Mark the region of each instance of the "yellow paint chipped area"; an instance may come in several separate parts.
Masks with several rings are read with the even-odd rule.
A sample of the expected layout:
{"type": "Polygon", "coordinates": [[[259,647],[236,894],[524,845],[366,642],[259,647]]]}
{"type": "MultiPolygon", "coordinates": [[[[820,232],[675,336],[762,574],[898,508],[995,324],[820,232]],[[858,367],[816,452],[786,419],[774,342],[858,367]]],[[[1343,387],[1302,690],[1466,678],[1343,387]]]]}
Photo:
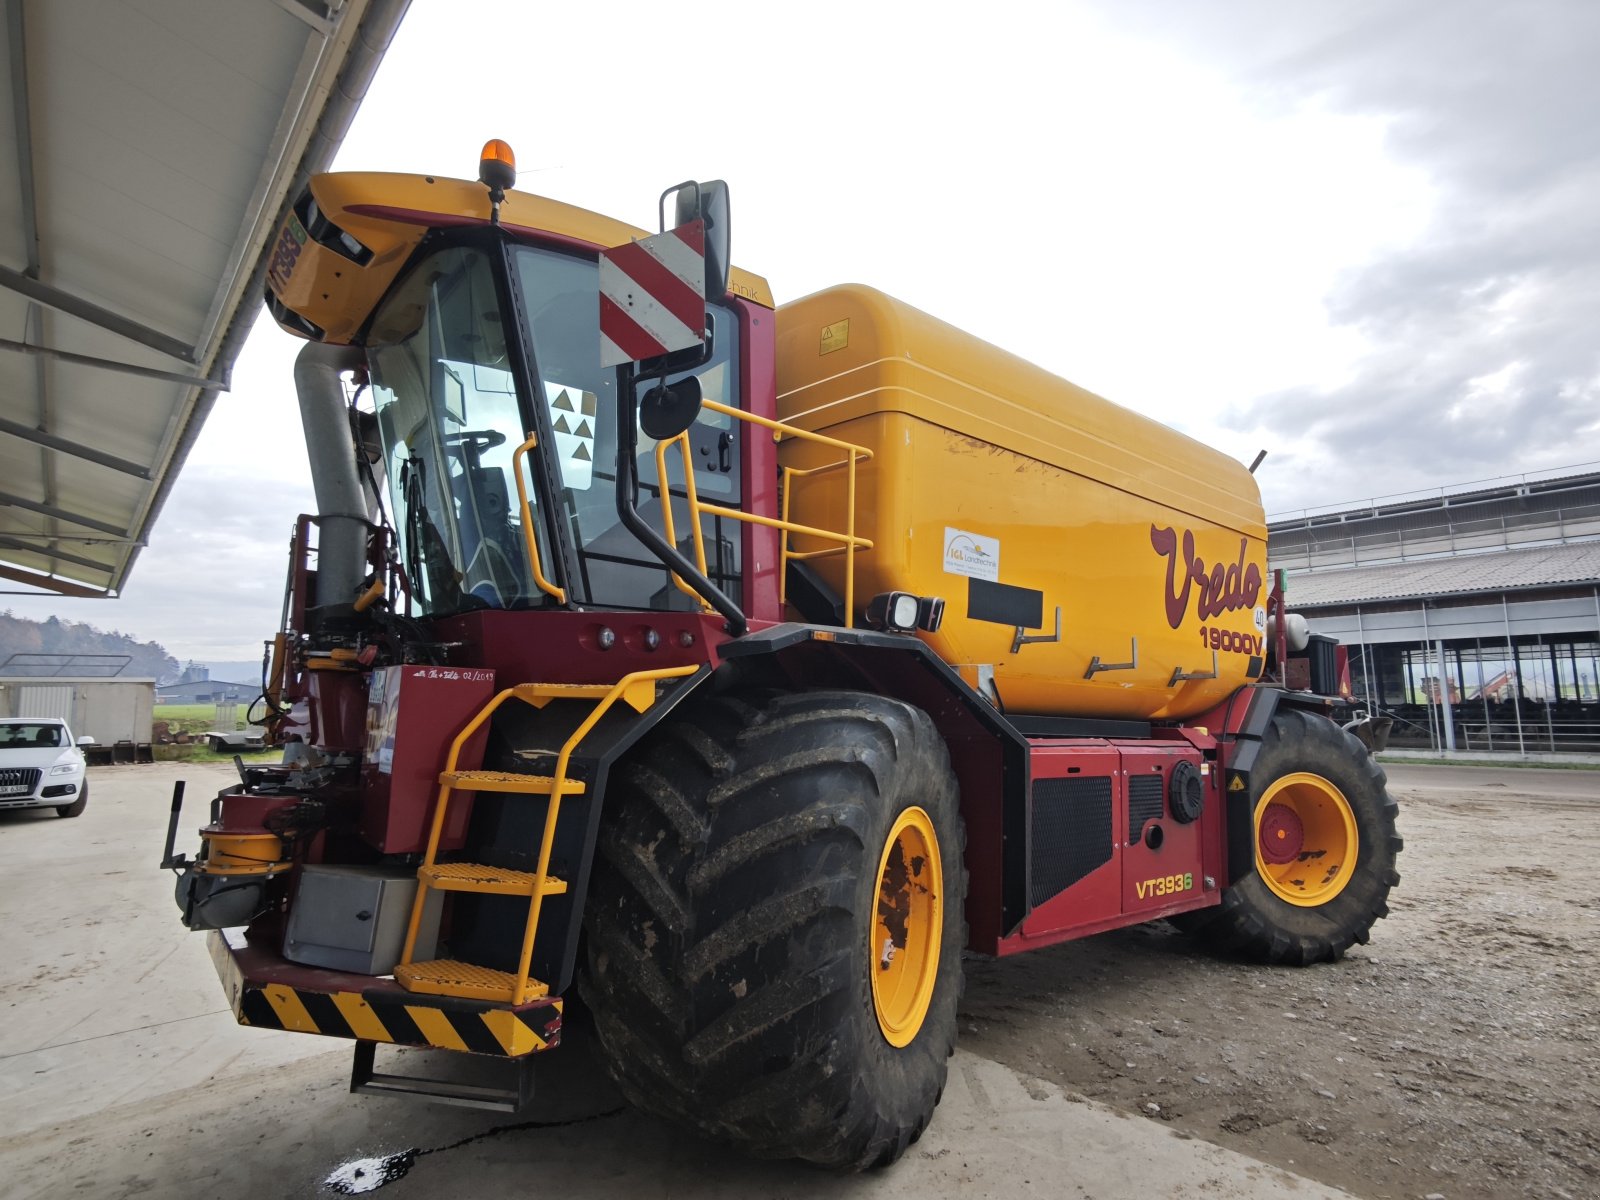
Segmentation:
{"type": "Polygon", "coordinates": [[[284,985],[272,984],[263,988],[263,993],[282,1023],[283,1029],[316,1034],[320,1031],[294,990],[284,985]]]}
{"type": "Polygon", "coordinates": [[[504,1011],[490,1011],[482,1014],[483,1021],[508,1055],[515,1057],[547,1048],[542,1038],[512,1013],[504,1011]]]}

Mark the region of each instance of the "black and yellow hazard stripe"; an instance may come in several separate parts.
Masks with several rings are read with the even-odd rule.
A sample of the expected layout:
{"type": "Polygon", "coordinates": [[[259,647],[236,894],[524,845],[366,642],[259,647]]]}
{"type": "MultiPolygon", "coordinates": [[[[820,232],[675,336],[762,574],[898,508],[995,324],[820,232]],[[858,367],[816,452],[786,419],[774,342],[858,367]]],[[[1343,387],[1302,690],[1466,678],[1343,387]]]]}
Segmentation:
{"type": "Polygon", "coordinates": [[[319,992],[278,983],[259,985],[247,981],[239,991],[236,1009],[240,1024],[368,1041],[439,1048],[485,1055],[519,1057],[546,1049],[559,1040],[560,1000],[522,1012],[484,1007],[446,1007],[387,996],[349,992],[319,992]]]}
{"type": "Polygon", "coordinates": [[[264,956],[227,932],[213,930],[207,937],[209,951],[239,1023],[255,1027],[313,1033],[370,1042],[438,1048],[499,1057],[522,1057],[559,1044],[563,1002],[558,998],[515,1009],[479,1001],[408,994],[391,983],[362,991],[328,990],[271,981],[290,965],[271,955],[264,956]]]}

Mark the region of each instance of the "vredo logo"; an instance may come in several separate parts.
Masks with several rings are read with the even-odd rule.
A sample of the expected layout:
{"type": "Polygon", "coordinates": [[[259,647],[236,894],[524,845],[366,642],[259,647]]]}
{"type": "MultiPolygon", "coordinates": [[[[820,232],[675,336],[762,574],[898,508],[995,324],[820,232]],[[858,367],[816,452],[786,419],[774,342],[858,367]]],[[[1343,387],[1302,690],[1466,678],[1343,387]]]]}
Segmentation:
{"type": "Polygon", "coordinates": [[[1172,629],[1180,628],[1187,612],[1192,591],[1198,590],[1197,616],[1205,621],[1226,611],[1253,608],[1261,592],[1263,580],[1259,567],[1254,563],[1246,563],[1247,539],[1241,538],[1237,561],[1226,565],[1220,562],[1209,566],[1196,552],[1193,530],[1184,530],[1180,539],[1174,527],[1161,528],[1151,524],[1150,541],[1156,552],[1166,558],[1165,615],[1172,629]]]}

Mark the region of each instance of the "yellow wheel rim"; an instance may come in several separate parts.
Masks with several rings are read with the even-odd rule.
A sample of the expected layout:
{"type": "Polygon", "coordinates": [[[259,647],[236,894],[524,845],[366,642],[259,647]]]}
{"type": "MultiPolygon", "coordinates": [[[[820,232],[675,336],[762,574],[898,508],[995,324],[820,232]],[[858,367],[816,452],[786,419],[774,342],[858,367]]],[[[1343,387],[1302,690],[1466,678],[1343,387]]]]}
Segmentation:
{"type": "Polygon", "coordinates": [[[1331,781],[1312,773],[1294,773],[1275,780],[1257,802],[1255,811],[1257,872],[1269,889],[1280,898],[1299,907],[1316,907],[1330,902],[1342,892],[1353,875],[1360,845],[1353,809],[1344,795],[1331,781]]]}
{"type": "Polygon", "coordinates": [[[910,1044],[920,1030],[932,1000],[939,961],[944,914],[940,891],[942,872],[937,840],[930,816],[918,806],[902,811],[889,833],[878,866],[875,913],[868,950],[874,1009],[883,1037],[896,1048],[910,1044]]]}

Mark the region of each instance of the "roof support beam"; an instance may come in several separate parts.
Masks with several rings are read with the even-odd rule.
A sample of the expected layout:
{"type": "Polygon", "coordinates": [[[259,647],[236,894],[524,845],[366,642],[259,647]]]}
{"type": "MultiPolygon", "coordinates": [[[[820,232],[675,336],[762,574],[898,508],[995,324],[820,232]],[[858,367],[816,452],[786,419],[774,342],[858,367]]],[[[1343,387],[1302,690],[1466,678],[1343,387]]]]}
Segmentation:
{"type": "Polygon", "coordinates": [[[93,303],[0,265],[0,286],[19,293],[36,302],[112,332],[179,360],[192,363],[196,361],[196,351],[180,339],[167,335],[93,303]]]}
{"type": "Polygon", "coordinates": [[[74,555],[55,548],[46,551],[0,534],[0,547],[48,556],[53,560],[65,561],[109,575],[114,574],[116,569],[115,565],[97,561],[74,555]]]}
{"type": "Polygon", "coordinates": [[[100,451],[71,440],[0,417],[0,433],[6,434],[131,475],[142,480],[152,480],[151,470],[147,466],[100,451]]]}
{"type": "Polygon", "coordinates": [[[130,536],[128,531],[110,524],[67,511],[56,506],[42,503],[0,491],[0,507],[12,506],[29,510],[43,515],[70,522],[120,537],[130,536]]]}
{"type": "Polygon", "coordinates": [[[170,372],[51,348],[27,342],[18,342],[10,339],[0,338],[0,349],[35,355],[60,361],[188,386],[225,392],[231,389],[231,378],[215,379],[175,372],[170,372]]]}
{"type": "Polygon", "coordinates": [[[38,234],[33,152],[32,147],[30,102],[26,63],[26,51],[23,15],[23,0],[7,0],[6,10],[7,31],[10,54],[10,71],[17,156],[18,179],[28,277],[37,278],[41,268],[40,247],[38,234]]]}
{"type": "Polygon", "coordinates": [[[273,0],[277,5],[306,24],[325,38],[331,35],[333,28],[333,17],[328,5],[320,0],[273,0]]]}
{"type": "MultiPolygon", "coordinates": [[[[64,595],[83,598],[100,599],[111,597],[114,593],[103,589],[95,589],[49,576],[0,564],[0,577],[64,595]]],[[[0,594],[30,595],[35,593],[8,591],[0,594]]]]}
{"type": "Polygon", "coordinates": [[[142,547],[146,544],[128,536],[65,534],[16,530],[10,530],[4,535],[10,538],[57,543],[86,545],[99,544],[129,545],[142,547]]]}

